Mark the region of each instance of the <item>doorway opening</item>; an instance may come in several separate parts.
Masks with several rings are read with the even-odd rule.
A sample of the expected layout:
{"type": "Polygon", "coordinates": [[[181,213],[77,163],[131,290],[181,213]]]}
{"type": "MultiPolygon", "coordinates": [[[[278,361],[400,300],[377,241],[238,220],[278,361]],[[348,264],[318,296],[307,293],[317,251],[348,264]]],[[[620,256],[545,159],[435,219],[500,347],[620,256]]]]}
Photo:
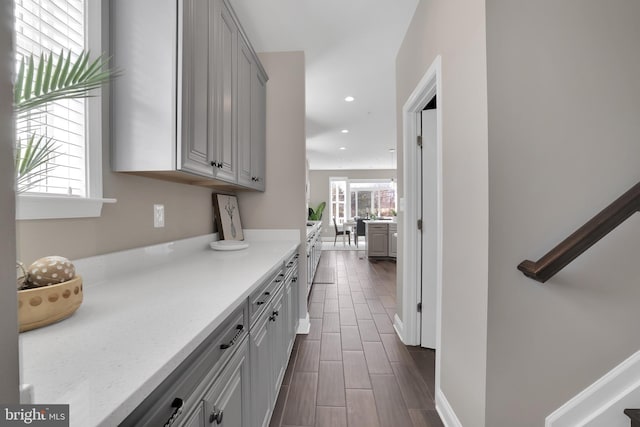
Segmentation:
{"type": "Polygon", "coordinates": [[[438,55],[407,100],[403,108],[403,148],[404,208],[402,226],[403,235],[402,250],[402,320],[396,316],[395,326],[403,342],[408,345],[418,345],[436,350],[435,375],[435,389],[437,394],[440,388],[441,308],[442,281],[442,111],[441,59],[438,55]]]}

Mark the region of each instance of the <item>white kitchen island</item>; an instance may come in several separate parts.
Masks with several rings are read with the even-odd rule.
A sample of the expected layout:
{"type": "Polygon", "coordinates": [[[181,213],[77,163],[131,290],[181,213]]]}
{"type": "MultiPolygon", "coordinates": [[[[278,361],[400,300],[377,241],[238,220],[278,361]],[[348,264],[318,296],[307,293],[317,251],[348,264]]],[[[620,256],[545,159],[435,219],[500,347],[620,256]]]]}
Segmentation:
{"type": "Polygon", "coordinates": [[[69,318],[58,323],[21,334],[21,382],[34,386],[34,404],[70,404],[71,427],[116,426],[123,420],[240,305],[246,302],[249,295],[265,280],[282,268],[285,261],[294,254],[300,243],[298,230],[244,230],[248,249],[230,252],[213,251],[208,245],[216,236],[210,235],[74,261],[77,271],[84,279],[84,301],[76,313],[69,318]]]}

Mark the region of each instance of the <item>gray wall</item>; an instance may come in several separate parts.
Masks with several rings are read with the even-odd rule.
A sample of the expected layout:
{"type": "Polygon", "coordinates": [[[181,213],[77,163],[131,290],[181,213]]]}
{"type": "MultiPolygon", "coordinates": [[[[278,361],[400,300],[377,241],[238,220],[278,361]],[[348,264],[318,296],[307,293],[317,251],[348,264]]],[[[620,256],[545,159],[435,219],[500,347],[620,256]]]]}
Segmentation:
{"type": "Polygon", "coordinates": [[[386,169],[350,170],[338,169],[336,170],[309,170],[310,190],[310,207],[315,208],[323,201],[327,203],[322,219],[323,230],[322,235],[326,237],[335,237],[335,231],[329,211],[330,191],[330,177],[346,177],[350,179],[386,179],[397,178],[396,170],[386,169]]]}
{"type": "Polygon", "coordinates": [[[542,426],[545,417],[639,348],[638,305],[640,298],[640,271],[637,266],[640,249],[640,216],[636,215],[595,245],[544,285],[526,278],[515,269],[522,259],[537,259],[640,180],[640,2],[620,0],[605,2],[594,0],[561,1],[487,0],[487,31],[490,189],[490,226],[487,391],[487,426],[542,426]]]}
{"type": "Polygon", "coordinates": [[[14,64],[12,52],[13,39],[12,35],[13,25],[13,2],[0,2],[0,237],[0,306],[0,394],[0,403],[18,403],[19,375],[17,309],[15,265],[15,207],[13,151],[14,139],[12,113],[12,87],[11,78],[14,64]]]}
{"type": "MultiPolygon", "coordinates": [[[[443,213],[444,217],[443,268],[441,372],[441,390],[465,427],[483,426],[485,417],[485,396],[488,226],[487,113],[485,33],[485,2],[472,0],[421,0],[419,4],[396,59],[396,80],[399,165],[398,172],[400,191],[404,188],[402,178],[402,107],[437,55],[441,54],[443,76],[442,85],[443,97],[439,102],[443,118],[443,213]]],[[[402,283],[398,284],[398,300],[401,301],[402,283]]],[[[400,233],[399,250],[404,239],[400,233]]]]}
{"type": "MultiPolygon", "coordinates": [[[[299,229],[301,241],[306,242],[305,181],[306,146],[305,113],[305,61],[303,52],[259,53],[260,59],[269,77],[267,84],[266,159],[266,191],[262,193],[252,192],[238,193],[243,227],[248,228],[273,229],[299,229]]],[[[300,290],[299,311],[301,319],[307,315],[306,294],[306,262],[300,262],[298,275],[300,290]]],[[[306,249],[301,246],[301,260],[306,260],[306,249]]]]}

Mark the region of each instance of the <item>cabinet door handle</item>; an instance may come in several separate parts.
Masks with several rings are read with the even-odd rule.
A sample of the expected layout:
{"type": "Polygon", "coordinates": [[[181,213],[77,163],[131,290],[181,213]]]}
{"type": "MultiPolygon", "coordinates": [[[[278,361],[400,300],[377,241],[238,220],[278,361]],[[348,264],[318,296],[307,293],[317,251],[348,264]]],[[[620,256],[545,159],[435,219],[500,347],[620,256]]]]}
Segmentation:
{"type": "Polygon", "coordinates": [[[269,296],[271,294],[269,293],[271,292],[268,291],[264,292],[264,294],[265,295],[269,296]]]}
{"type": "Polygon", "coordinates": [[[240,324],[239,323],[236,327],[237,332],[228,344],[224,344],[224,343],[220,345],[220,349],[225,350],[229,348],[235,344],[242,331],[244,328],[244,326],[240,324]]]}
{"type": "Polygon", "coordinates": [[[182,413],[184,405],[184,403],[183,399],[177,398],[175,398],[172,403],[170,407],[175,408],[174,411],[171,416],[164,425],[164,427],[171,427],[178,416],[182,413]]]}
{"type": "Polygon", "coordinates": [[[209,421],[211,424],[215,421],[218,425],[222,423],[223,415],[223,411],[218,409],[214,407],[214,411],[210,414],[209,421]]]}
{"type": "Polygon", "coordinates": [[[272,315],[272,316],[269,317],[269,320],[274,322],[276,321],[276,317],[272,315]]]}
{"type": "Polygon", "coordinates": [[[260,301],[256,302],[257,303],[255,304],[259,306],[264,304],[266,302],[264,301],[260,301]]]}
{"type": "Polygon", "coordinates": [[[279,311],[276,310],[272,312],[273,317],[274,316],[278,316],[279,315],[279,311]]]}

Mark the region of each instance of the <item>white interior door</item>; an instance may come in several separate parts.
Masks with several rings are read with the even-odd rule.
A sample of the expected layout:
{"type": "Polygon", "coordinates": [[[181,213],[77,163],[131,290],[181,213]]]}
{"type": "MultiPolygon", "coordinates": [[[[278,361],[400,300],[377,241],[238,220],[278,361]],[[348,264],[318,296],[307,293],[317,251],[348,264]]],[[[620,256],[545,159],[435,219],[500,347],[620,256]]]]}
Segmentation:
{"type": "Polygon", "coordinates": [[[421,320],[421,347],[436,349],[436,316],[437,282],[437,183],[438,176],[437,167],[437,132],[436,109],[422,111],[421,124],[422,146],[422,236],[422,260],[421,301],[422,305],[421,320]]]}

